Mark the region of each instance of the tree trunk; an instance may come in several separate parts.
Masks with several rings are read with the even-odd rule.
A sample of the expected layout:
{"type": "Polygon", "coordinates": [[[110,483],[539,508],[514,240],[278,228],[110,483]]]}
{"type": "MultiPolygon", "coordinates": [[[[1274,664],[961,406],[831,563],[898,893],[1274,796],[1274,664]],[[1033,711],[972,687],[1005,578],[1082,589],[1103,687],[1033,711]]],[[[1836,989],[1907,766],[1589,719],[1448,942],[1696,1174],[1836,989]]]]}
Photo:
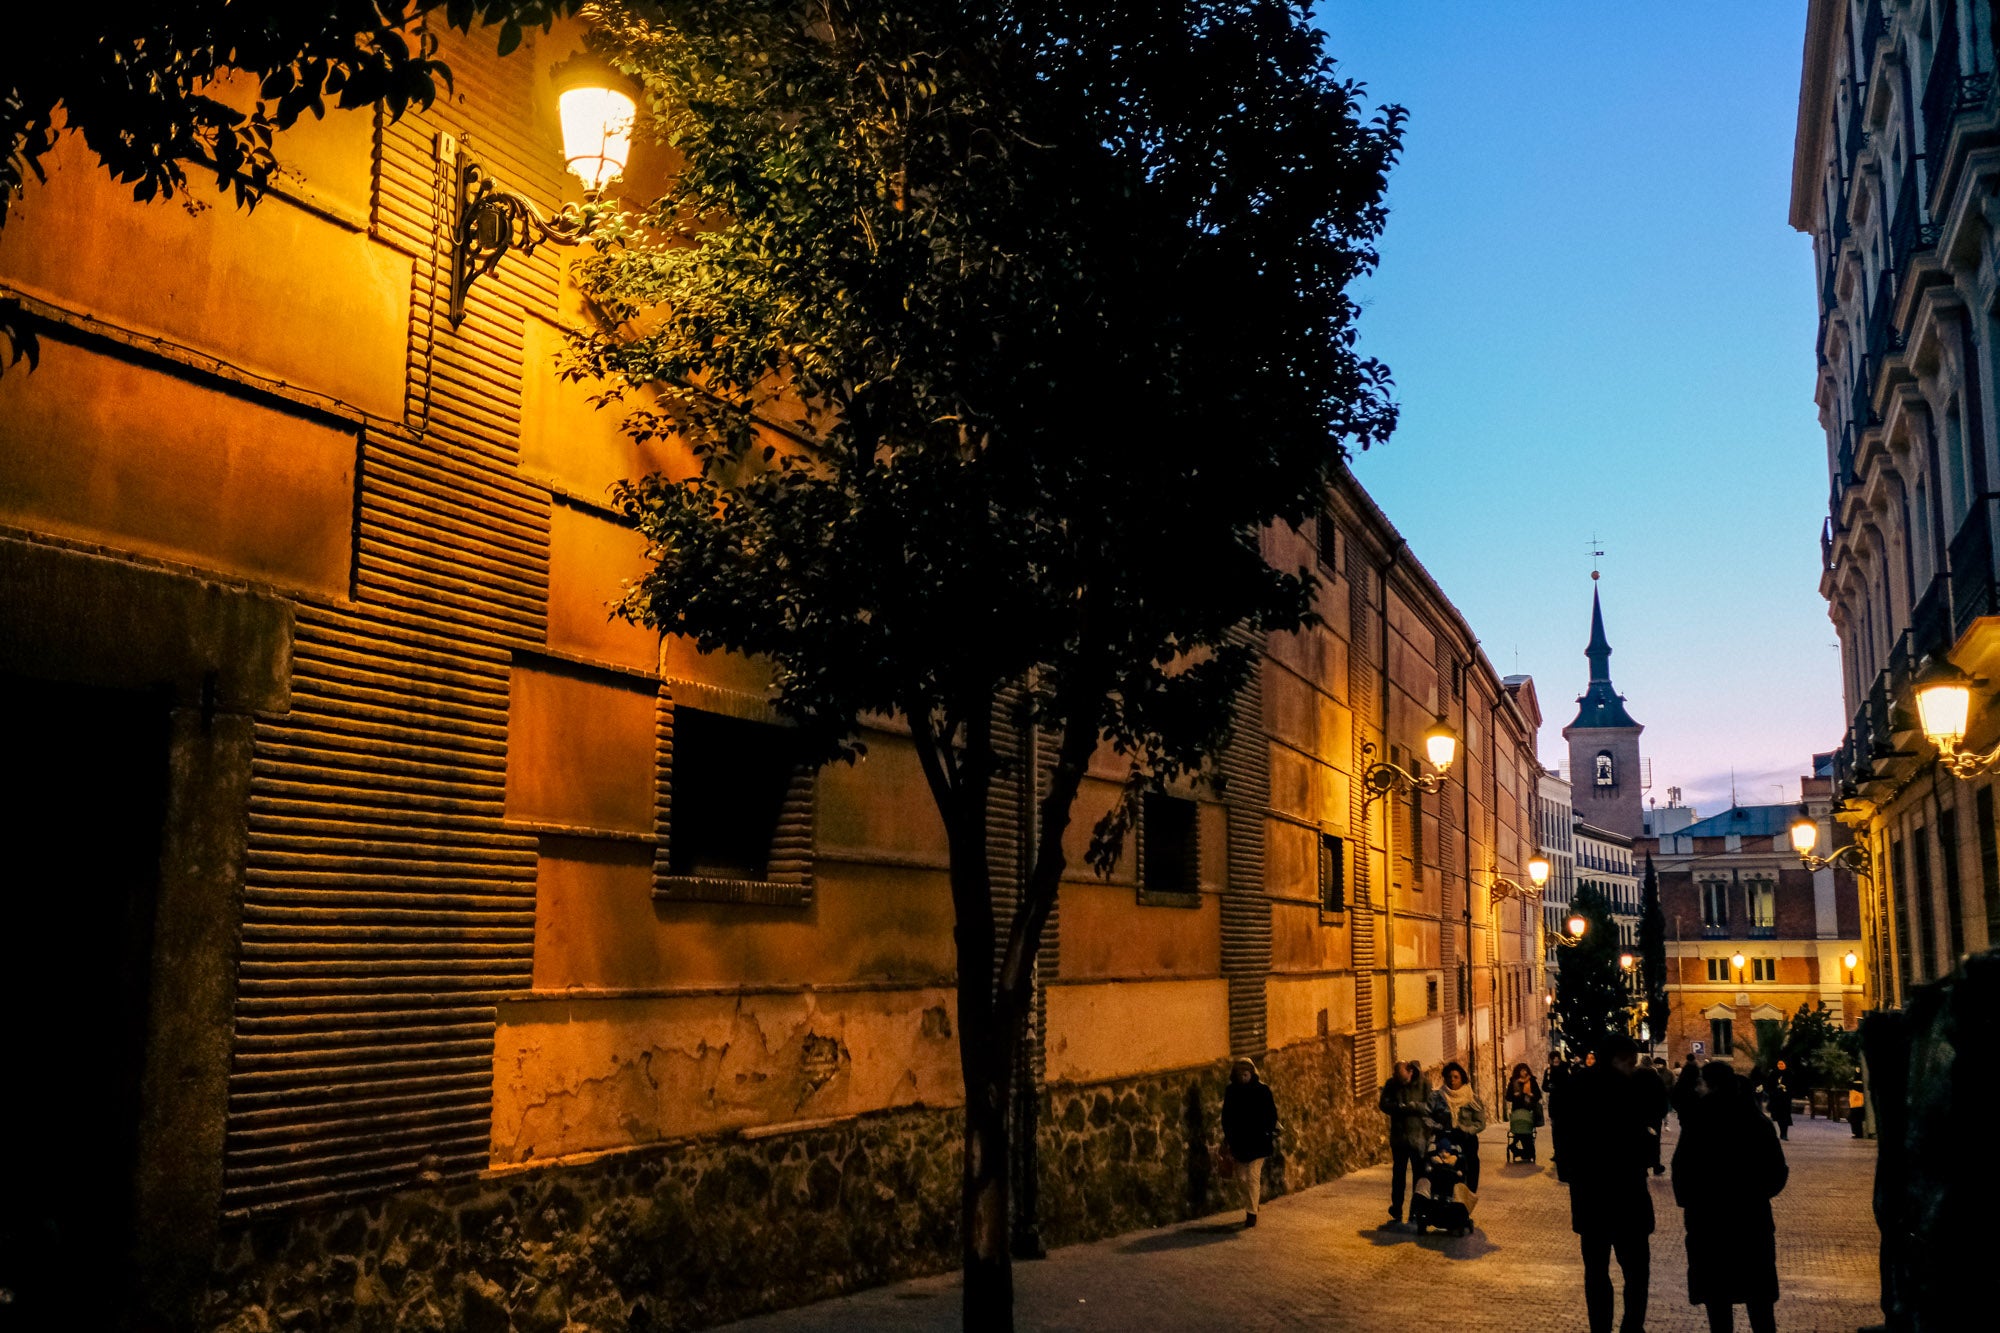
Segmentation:
{"type": "Polygon", "coordinates": [[[1010,1148],[1007,1115],[1013,1075],[1013,1041],[999,1020],[980,1051],[970,1054],[982,1068],[977,1080],[968,1076],[962,1209],[964,1282],[963,1291],[963,1326],[967,1333],[1011,1333],[1014,1327],[1010,1215],[1010,1148]]]}

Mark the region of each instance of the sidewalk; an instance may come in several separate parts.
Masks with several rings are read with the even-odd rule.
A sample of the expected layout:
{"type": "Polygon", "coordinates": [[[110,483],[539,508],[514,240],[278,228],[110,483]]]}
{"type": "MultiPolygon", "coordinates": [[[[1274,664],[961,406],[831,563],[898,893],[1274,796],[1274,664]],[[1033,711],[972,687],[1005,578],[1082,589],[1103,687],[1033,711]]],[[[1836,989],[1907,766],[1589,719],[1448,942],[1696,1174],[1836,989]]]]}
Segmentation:
{"type": "MultiPolygon", "coordinates": [[[[1483,1186],[1473,1235],[1459,1240],[1380,1233],[1375,1228],[1386,1215],[1389,1169],[1382,1165],[1265,1205],[1258,1229],[1244,1232],[1237,1213],[1058,1251],[1045,1261],[1015,1265],[1019,1329],[1148,1333],[1309,1329],[1378,1333],[1536,1333],[1585,1329],[1578,1248],[1569,1226],[1566,1191],[1547,1164],[1547,1131],[1540,1167],[1504,1165],[1504,1136],[1490,1131],[1482,1145],[1483,1186]]],[[[1869,1208],[1875,1145],[1853,1139],[1843,1124],[1800,1120],[1786,1146],[1791,1183],[1775,1203],[1781,1287],[1778,1324],[1783,1333],[1848,1333],[1877,1319],[1877,1233],[1869,1208]]],[[[730,1325],[734,1333],[819,1333],[823,1330],[882,1330],[886,1333],[946,1333],[959,1327],[958,1277],[943,1274],[730,1325]]],[[[1650,1333],[1706,1333],[1706,1319],[1686,1298],[1683,1232],[1665,1177],[1656,1177],[1650,1333]]]]}

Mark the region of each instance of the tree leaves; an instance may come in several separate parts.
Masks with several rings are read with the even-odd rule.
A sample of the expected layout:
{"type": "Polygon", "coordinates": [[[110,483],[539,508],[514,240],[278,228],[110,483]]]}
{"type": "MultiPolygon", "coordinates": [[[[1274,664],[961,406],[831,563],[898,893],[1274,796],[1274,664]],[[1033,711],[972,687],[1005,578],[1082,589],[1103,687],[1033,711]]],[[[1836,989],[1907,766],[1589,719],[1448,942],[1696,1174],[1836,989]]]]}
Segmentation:
{"type": "Polygon", "coordinates": [[[77,131],[115,179],[132,186],[135,199],[170,198],[186,187],[185,163],[200,162],[245,206],[255,204],[276,169],[272,136],[306,114],[323,117],[330,99],[340,110],[382,105],[394,116],[433,103],[440,80],[449,86],[450,72],[425,42],[413,48],[408,38],[437,10],[451,26],[468,32],[475,23],[498,24],[497,46],[503,56],[517,48],[529,26],[543,28],[582,7],[582,0],[327,0],[308,5],[284,0],[155,0],[151,3],[44,7],[37,39],[0,44],[0,222],[62,130],[77,131]],[[207,95],[215,81],[233,73],[249,74],[259,84],[256,105],[241,112],[207,95]]]}

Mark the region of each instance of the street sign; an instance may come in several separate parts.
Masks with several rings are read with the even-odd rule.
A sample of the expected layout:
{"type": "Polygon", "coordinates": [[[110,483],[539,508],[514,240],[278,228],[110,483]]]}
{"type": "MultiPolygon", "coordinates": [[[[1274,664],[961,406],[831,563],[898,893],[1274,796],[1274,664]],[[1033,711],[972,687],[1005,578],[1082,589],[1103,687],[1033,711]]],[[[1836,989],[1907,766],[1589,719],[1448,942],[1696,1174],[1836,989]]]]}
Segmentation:
{"type": "Polygon", "coordinates": [[[1703,1056],[1705,1052],[1705,1042],[1698,1040],[1690,1042],[1690,1053],[1692,1058],[1699,1058],[1703,1056]]]}

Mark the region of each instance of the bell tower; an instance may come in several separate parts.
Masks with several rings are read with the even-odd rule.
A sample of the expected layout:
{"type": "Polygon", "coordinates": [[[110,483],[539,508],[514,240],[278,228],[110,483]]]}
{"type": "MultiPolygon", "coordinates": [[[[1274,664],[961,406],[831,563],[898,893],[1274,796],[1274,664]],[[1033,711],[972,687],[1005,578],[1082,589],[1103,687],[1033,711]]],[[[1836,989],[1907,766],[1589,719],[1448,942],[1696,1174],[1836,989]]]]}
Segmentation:
{"type": "Polygon", "coordinates": [[[1593,571],[1593,605],[1591,635],[1585,654],[1591,666],[1588,687],[1579,698],[1579,713],[1562,733],[1568,744],[1573,809],[1586,823],[1611,832],[1636,837],[1644,835],[1644,820],[1639,738],[1644,727],[1631,718],[1610,679],[1609,660],[1612,651],[1605,632],[1600,599],[1595,585],[1598,575],[1593,571]]]}

